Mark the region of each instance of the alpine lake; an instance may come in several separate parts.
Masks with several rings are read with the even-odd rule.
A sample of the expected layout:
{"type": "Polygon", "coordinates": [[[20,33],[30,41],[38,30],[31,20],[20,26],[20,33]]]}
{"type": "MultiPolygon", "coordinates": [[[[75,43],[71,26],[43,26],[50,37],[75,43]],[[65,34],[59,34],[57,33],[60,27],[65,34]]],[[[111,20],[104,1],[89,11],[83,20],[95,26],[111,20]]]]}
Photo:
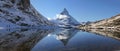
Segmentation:
{"type": "Polygon", "coordinates": [[[0,29],[0,51],[120,51],[120,31],[116,30],[113,30],[109,29],[111,30],[97,29],[85,30],[81,30],[70,28],[72,29],[59,28],[61,29],[43,29],[45,30],[41,29],[0,29]]]}

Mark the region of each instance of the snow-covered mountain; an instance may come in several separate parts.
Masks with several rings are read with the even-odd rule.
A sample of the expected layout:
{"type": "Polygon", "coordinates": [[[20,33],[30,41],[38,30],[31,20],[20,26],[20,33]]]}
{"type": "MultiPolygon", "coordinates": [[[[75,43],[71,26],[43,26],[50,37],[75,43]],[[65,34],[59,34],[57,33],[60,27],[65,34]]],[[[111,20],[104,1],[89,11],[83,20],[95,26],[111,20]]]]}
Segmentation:
{"type": "Polygon", "coordinates": [[[0,0],[0,27],[9,27],[24,26],[31,26],[46,25],[52,25],[51,22],[49,22],[46,18],[36,11],[34,7],[30,4],[30,0],[0,0]]]}
{"type": "Polygon", "coordinates": [[[56,33],[58,34],[55,34],[56,39],[61,41],[61,43],[62,41],[64,45],[66,45],[70,39],[76,35],[79,30],[73,29],[64,29],[59,32],[56,33]]]}
{"type": "Polygon", "coordinates": [[[79,22],[72,17],[69,13],[65,7],[64,9],[61,13],[57,15],[57,20],[56,18],[57,22],[59,22],[60,25],[71,26],[77,25],[80,24],[79,22]]]}

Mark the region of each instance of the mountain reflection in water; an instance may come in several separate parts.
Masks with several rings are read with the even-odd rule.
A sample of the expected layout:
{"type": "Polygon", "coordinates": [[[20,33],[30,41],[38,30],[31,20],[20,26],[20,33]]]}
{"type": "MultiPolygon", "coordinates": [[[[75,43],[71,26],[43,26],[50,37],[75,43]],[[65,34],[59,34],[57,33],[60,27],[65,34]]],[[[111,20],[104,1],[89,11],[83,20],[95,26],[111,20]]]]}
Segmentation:
{"type": "Polygon", "coordinates": [[[9,29],[5,30],[0,30],[0,51],[30,51],[31,49],[32,48],[33,48],[36,43],[44,37],[50,33],[54,31],[55,30],[45,30],[33,29],[27,30],[29,29],[9,29]]]}
{"type": "Polygon", "coordinates": [[[87,30],[85,31],[89,32],[99,35],[109,37],[119,40],[120,40],[120,30],[110,29],[89,29],[91,30],[87,30]]]}
{"type": "Polygon", "coordinates": [[[99,30],[101,29],[95,30],[87,30],[83,31],[74,29],[60,29],[52,30],[34,29],[9,29],[5,30],[0,30],[0,51],[115,51],[120,50],[120,32],[116,30],[99,30]]]}

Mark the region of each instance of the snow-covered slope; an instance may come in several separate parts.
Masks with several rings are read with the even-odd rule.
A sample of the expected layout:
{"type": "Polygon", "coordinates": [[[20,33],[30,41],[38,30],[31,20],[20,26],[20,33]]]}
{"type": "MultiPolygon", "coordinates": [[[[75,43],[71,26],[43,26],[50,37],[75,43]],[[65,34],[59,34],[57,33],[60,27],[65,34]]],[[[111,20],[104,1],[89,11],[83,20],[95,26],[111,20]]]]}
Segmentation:
{"type": "Polygon", "coordinates": [[[61,13],[57,15],[57,23],[58,21],[60,25],[71,26],[78,25],[80,23],[72,17],[69,13],[65,7],[64,9],[61,13]]]}
{"type": "Polygon", "coordinates": [[[30,0],[0,0],[0,27],[7,27],[8,25],[8,27],[12,25],[16,25],[13,27],[18,26],[31,26],[46,25],[52,25],[45,17],[38,13],[30,3],[30,0]],[[5,22],[4,23],[4,24],[1,23],[5,22]]]}

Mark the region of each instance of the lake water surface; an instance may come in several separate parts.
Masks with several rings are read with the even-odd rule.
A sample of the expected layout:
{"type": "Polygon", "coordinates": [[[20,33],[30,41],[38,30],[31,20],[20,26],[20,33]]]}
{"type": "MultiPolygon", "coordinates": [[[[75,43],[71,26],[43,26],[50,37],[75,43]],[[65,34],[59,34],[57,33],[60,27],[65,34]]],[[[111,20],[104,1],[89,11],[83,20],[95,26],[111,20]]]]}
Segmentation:
{"type": "Polygon", "coordinates": [[[8,29],[6,30],[0,30],[0,51],[120,51],[120,33],[119,31],[107,30],[108,31],[104,30],[91,30],[85,31],[74,29],[58,29],[50,30],[34,29],[8,29]]]}

